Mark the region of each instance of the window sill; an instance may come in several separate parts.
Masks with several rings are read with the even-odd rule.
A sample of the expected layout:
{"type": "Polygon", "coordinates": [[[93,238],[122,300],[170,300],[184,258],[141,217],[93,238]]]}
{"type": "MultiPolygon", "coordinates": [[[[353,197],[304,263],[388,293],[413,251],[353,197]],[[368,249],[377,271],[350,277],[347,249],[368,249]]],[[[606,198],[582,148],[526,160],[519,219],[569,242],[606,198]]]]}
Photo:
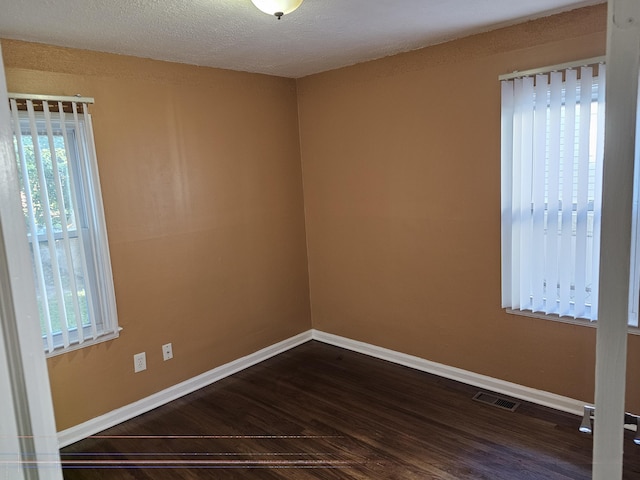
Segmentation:
{"type": "MultiPolygon", "coordinates": [[[[584,319],[575,319],[571,317],[563,317],[553,314],[546,314],[538,312],[515,310],[507,308],[506,311],[509,314],[534,318],[551,321],[570,324],[580,326],[593,328],[597,328],[597,321],[591,321],[584,319]]],[[[635,335],[640,335],[640,328],[630,326],[628,329],[628,334],[635,335]]]]}
{"type": "Polygon", "coordinates": [[[49,358],[75,351],[109,341],[113,340],[119,337],[120,332],[122,329],[122,327],[118,327],[118,329],[114,332],[103,335],[95,339],[89,340],[82,343],[77,343],[73,344],[66,348],[61,346],[56,348],[50,352],[45,352],[45,358],[49,358]]]}

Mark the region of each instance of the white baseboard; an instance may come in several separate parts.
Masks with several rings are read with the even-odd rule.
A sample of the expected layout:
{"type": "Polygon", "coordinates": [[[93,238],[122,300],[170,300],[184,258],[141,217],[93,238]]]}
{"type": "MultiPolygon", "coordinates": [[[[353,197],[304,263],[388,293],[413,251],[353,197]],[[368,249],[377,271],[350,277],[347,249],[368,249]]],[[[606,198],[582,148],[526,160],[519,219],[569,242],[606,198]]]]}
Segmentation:
{"type": "Polygon", "coordinates": [[[60,448],[64,447],[149,411],[270,358],[313,339],[322,342],[357,352],[477,387],[489,391],[503,394],[537,404],[578,415],[582,415],[584,402],[566,397],[508,382],[388,349],[313,329],[307,331],[251,354],[216,368],[142,399],[65,430],[58,432],[58,441],[60,448]]]}
{"type": "Polygon", "coordinates": [[[343,337],[319,331],[314,329],[312,332],[314,340],[333,345],[429,373],[487,390],[573,414],[582,415],[585,402],[505,381],[427,360],[410,355],[343,337]]]}
{"type": "Polygon", "coordinates": [[[149,411],[213,383],[308,341],[312,339],[312,331],[309,330],[251,354],[213,369],[204,373],[135,402],[122,407],[68,429],[58,432],[58,443],[60,448],[64,447],[149,411]]]}

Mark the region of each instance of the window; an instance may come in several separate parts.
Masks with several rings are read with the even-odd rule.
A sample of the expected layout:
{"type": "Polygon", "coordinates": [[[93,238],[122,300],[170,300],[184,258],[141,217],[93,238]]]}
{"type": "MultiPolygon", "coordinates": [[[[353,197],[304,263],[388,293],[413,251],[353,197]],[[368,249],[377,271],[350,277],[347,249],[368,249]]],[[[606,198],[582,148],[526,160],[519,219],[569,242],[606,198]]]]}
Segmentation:
{"type": "Polygon", "coordinates": [[[579,72],[573,69],[502,81],[502,302],[504,308],[596,320],[597,312],[600,247],[601,192],[604,137],[604,115],[605,66],[582,67],[579,72]]]}
{"type": "Polygon", "coordinates": [[[118,330],[111,268],[90,117],[87,110],[87,103],[65,100],[34,100],[21,95],[9,95],[21,190],[21,199],[32,260],[44,347],[48,355],[55,354],[116,337],[118,330]]]}

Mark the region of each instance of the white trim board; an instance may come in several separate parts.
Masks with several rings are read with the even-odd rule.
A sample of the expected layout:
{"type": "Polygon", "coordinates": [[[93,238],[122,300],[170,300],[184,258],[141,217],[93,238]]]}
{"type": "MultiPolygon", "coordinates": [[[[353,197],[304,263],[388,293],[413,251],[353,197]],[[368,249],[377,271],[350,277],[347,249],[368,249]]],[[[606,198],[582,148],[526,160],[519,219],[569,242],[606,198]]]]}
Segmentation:
{"type": "Polygon", "coordinates": [[[218,367],[137,401],[65,430],[58,432],[58,439],[59,447],[62,448],[83,439],[168,403],[231,375],[304,343],[312,339],[312,331],[309,330],[248,355],[218,367]]]}
{"type": "Polygon", "coordinates": [[[370,356],[460,382],[493,392],[499,393],[547,407],[577,415],[583,415],[583,406],[589,403],[539,390],[438,363],[392,350],[324,332],[313,330],[313,339],[322,342],[350,350],[370,356]]]}
{"type": "Polygon", "coordinates": [[[224,378],[261,362],[311,340],[315,340],[349,350],[460,382],[493,392],[502,394],[577,415],[582,415],[585,402],[508,382],[388,349],[313,329],[302,333],[256,352],[216,368],[142,399],[65,430],[58,432],[58,441],[60,449],[64,447],[154,409],[224,378]]]}

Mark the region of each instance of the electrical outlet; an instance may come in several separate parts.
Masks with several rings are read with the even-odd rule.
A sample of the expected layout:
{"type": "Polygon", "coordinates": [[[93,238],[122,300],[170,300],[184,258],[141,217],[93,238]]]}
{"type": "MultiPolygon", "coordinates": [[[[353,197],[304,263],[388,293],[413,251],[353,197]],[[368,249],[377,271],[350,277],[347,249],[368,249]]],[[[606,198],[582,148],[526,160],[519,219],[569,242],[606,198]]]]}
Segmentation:
{"type": "Polygon", "coordinates": [[[143,352],[134,355],[134,373],[137,373],[141,371],[146,370],[147,366],[146,365],[146,356],[145,352],[143,352]]]}
{"type": "Polygon", "coordinates": [[[173,358],[172,349],[172,345],[173,344],[170,343],[162,345],[163,359],[165,361],[169,360],[173,358]]]}

